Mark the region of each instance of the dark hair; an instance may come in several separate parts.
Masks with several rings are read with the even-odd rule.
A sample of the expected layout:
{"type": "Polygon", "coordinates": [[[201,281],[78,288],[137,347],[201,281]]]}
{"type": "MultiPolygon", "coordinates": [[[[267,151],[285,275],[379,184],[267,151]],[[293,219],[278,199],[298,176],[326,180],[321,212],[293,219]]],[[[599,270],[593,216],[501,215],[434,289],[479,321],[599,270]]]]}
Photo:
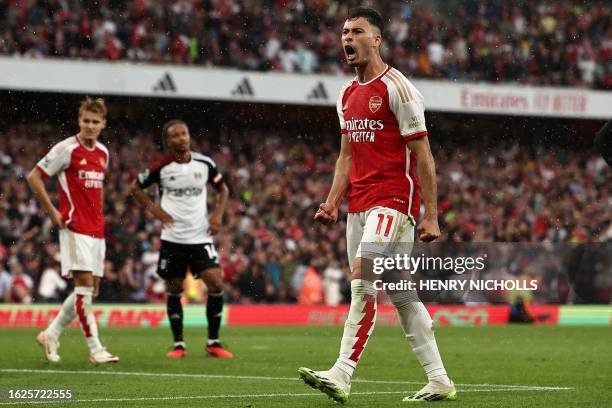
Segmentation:
{"type": "Polygon", "coordinates": [[[182,125],[188,128],[187,124],[183,120],[179,120],[175,119],[176,120],[171,120],[165,123],[162,128],[162,144],[164,151],[167,147],[167,140],[168,130],[172,127],[176,125],[182,125]]]}
{"type": "Polygon", "coordinates": [[[384,28],[384,23],[383,19],[379,13],[375,9],[367,7],[357,7],[349,10],[347,16],[346,20],[353,20],[362,17],[366,19],[370,24],[378,28],[382,36],[384,28]]]}

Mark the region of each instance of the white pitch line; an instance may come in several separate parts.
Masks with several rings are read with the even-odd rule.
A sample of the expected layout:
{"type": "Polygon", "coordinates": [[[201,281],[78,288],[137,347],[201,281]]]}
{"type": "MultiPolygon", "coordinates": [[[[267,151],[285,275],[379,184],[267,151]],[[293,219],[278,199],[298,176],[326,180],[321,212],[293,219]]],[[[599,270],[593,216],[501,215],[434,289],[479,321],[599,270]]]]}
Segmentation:
{"type": "MultiPolygon", "coordinates": [[[[0,372],[13,373],[55,374],[74,374],[81,375],[85,374],[94,375],[115,375],[124,376],[155,377],[197,378],[212,379],[260,380],[291,381],[301,381],[301,378],[294,377],[243,376],[227,375],[203,374],[171,373],[136,372],[114,371],[76,370],[60,370],[50,369],[46,370],[40,369],[0,369],[0,372]]],[[[543,391],[547,390],[552,391],[573,390],[573,387],[542,386],[534,385],[483,384],[457,383],[456,386],[463,387],[505,388],[516,390],[528,389],[532,389],[536,388],[543,391]]],[[[406,385],[424,385],[424,382],[406,381],[371,380],[355,378],[351,382],[358,383],[391,384],[406,385]]]]}
{"type": "MultiPolygon", "coordinates": [[[[66,400],[42,401],[28,401],[6,402],[0,402],[0,405],[48,404],[67,403],[127,402],[148,401],[196,400],[197,399],[229,399],[252,398],[298,397],[322,397],[326,394],[312,392],[314,393],[286,393],[264,394],[234,394],[212,395],[186,396],[148,397],[112,398],[84,399],[80,400],[76,399],[66,400]]],[[[372,395],[411,394],[419,390],[406,390],[404,391],[384,391],[362,392],[354,392],[350,395],[372,395]]],[[[516,391],[516,388],[507,388],[503,389],[494,389],[486,390],[482,389],[474,390],[461,390],[458,392],[491,392],[516,391]]],[[[543,391],[536,387],[530,387],[520,391],[543,391]]]]}

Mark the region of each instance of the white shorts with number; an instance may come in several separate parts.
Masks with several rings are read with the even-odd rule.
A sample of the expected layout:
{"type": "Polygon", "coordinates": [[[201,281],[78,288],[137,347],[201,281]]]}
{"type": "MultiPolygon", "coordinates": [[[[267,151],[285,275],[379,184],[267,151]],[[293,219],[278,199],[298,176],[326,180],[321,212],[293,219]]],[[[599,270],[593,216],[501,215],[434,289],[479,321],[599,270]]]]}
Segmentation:
{"type": "Polygon", "coordinates": [[[105,252],[105,240],[102,238],[96,238],[71,231],[66,228],[62,228],[59,232],[61,263],[61,273],[63,277],[72,277],[72,270],[83,271],[91,271],[94,276],[102,277],[104,264],[105,252]]]}
{"type": "Polygon", "coordinates": [[[384,207],[375,207],[367,211],[358,213],[349,213],[347,220],[347,250],[350,267],[352,271],[355,258],[360,257],[371,259],[377,256],[393,256],[397,254],[410,254],[414,240],[414,224],[412,218],[396,210],[384,207]]]}

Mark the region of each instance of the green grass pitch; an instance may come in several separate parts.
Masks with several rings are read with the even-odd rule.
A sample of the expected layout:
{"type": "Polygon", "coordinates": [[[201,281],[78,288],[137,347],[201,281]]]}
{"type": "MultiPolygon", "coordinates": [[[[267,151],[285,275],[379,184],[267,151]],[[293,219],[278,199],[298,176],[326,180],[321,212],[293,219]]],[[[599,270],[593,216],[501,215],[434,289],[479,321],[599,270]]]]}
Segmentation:
{"type": "MultiPolygon", "coordinates": [[[[321,394],[305,386],[298,378],[296,370],[301,366],[325,370],[336,359],[342,327],[273,327],[241,328],[229,327],[222,330],[224,342],[238,357],[232,360],[219,360],[206,357],[203,352],[205,329],[187,329],[185,335],[189,353],[184,360],[169,360],[164,356],[171,342],[169,329],[101,329],[103,341],[111,351],[122,357],[119,364],[108,366],[94,366],[89,363],[86,346],[79,329],[67,329],[61,340],[62,363],[51,366],[43,361],[41,349],[35,342],[36,329],[1,329],[0,335],[0,388],[6,396],[7,389],[74,389],[78,403],[74,407],[289,407],[331,407],[337,405],[321,394]]],[[[464,407],[612,407],[612,330],[608,327],[599,328],[527,326],[501,326],[497,327],[441,327],[437,329],[437,338],[447,369],[457,385],[459,400],[454,402],[439,402],[434,405],[464,407]]],[[[424,385],[424,375],[398,327],[377,327],[356,372],[348,407],[372,407],[405,406],[400,399],[424,385]]],[[[0,402],[0,406],[9,406],[5,397],[0,402]]],[[[41,406],[60,406],[56,403],[41,406]]]]}

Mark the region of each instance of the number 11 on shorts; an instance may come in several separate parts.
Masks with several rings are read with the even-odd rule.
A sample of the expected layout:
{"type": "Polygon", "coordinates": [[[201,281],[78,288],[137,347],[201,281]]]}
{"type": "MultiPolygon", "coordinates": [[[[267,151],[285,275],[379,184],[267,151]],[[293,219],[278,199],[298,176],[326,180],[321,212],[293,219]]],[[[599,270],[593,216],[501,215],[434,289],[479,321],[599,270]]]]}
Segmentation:
{"type": "MultiPolygon", "coordinates": [[[[393,222],[394,216],[389,214],[386,214],[387,221],[384,233],[384,237],[388,237],[393,222]]],[[[380,236],[382,229],[385,218],[385,214],[379,213],[378,216],[378,223],[376,231],[376,234],[380,236]]]]}

